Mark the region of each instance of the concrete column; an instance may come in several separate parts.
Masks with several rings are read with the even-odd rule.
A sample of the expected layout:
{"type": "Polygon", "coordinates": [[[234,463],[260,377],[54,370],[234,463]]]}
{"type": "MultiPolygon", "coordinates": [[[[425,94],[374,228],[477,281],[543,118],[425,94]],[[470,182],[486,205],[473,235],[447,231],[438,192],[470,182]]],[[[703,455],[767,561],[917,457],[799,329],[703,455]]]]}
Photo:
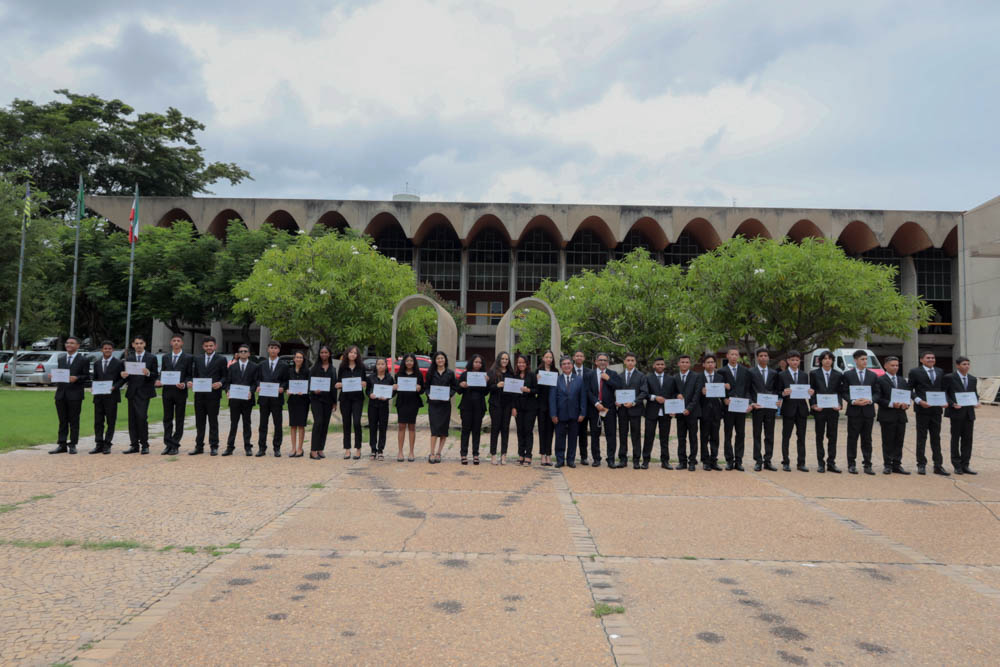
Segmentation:
{"type": "Polygon", "coordinates": [[[558,277],[560,281],[565,281],[567,277],[567,255],[565,247],[559,249],[559,268],[558,277]]]}
{"type": "Polygon", "coordinates": [[[419,265],[420,259],[420,247],[414,247],[413,252],[413,256],[412,267],[416,277],[418,283],[420,281],[419,265]]]}
{"type": "Polygon", "coordinates": [[[269,328],[263,325],[260,325],[259,332],[259,356],[263,357],[267,357],[267,346],[270,342],[271,336],[269,328]]]}
{"type": "Polygon", "coordinates": [[[509,298],[508,309],[516,300],[517,265],[517,254],[515,249],[511,248],[510,251],[509,291],[509,298]]]}
{"type": "MultiPolygon", "coordinates": [[[[460,291],[460,300],[459,307],[467,324],[467,318],[465,315],[468,311],[469,260],[469,253],[468,248],[463,247],[461,252],[460,291]]],[[[466,334],[464,331],[460,334],[458,354],[459,359],[466,359],[466,334]]]]}
{"type": "Polygon", "coordinates": [[[172,332],[166,324],[160,320],[154,319],[153,322],[151,339],[149,342],[149,350],[155,353],[161,350],[165,352],[171,348],[169,342],[172,335],[172,332]]]}
{"type": "Polygon", "coordinates": [[[964,291],[961,279],[960,265],[961,261],[960,257],[954,257],[951,262],[952,300],[952,330],[954,343],[952,348],[953,354],[953,359],[964,354],[963,339],[964,334],[963,325],[964,302],[963,304],[964,291]]]}
{"type": "Polygon", "coordinates": [[[215,338],[217,347],[220,352],[223,351],[224,343],[224,339],[222,322],[218,320],[213,320],[210,325],[210,335],[215,338]]]}
{"type": "MultiPolygon", "coordinates": [[[[900,274],[901,280],[901,294],[917,296],[917,278],[914,260],[912,256],[908,255],[901,258],[900,274]]],[[[903,344],[903,356],[901,362],[902,369],[908,369],[917,365],[919,344],[918,337],[918,329],[914,328],[903,344]]]]}

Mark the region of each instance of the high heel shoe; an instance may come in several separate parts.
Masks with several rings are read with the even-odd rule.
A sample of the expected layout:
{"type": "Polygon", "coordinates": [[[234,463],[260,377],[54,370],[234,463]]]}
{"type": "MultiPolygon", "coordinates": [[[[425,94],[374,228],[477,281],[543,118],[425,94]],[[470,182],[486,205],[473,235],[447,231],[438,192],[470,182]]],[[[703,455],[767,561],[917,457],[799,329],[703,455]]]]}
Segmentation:
{"type": "Polygon", "coordinates": [[[480,465],[480,459],[477,455],[476,457],[473,457],[473,465],[477,465],[476,466],[480,465]]]}

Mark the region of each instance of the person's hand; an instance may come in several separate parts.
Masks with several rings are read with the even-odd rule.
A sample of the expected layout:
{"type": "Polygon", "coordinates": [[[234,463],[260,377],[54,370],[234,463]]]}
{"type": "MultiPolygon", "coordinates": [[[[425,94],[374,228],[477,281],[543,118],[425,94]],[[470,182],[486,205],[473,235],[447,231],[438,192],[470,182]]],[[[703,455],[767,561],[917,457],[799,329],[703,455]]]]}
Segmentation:
{"type": "Polygon", "coordinates": [[[553,424],[558,424],[558,417],[552,417],[551,419],[553,424]]]}
{"type": "Polygon", "coordinates": [[[154,384],[155,387],[161,387],[162,385],[162,384],[160,380],[156,380],[154,384]]]}
{"type": "Polygon", "coordinates": [[[785,388],[782,394],[784,396],[790,396],[791,392],[791,389],[789,388],[785,388]]]}
{"type": "Polygon", "coordinates": [[[283,394],[285,390],[284,391],[284,387],[279,386],[278,391],[279,395],[283,394]]]}
{"type": "Polygon", "coordinates": [[[840,410],[841,412],[841,408],[839,404],[838,405],[838,406],[832,409],[839,412],[840,410]]]}
{"type": "Polygon", "coordinates": [[[374,400],[376,399],[376,395],[373,393],[368,397],[372,400],[374,400]]]}
{"type": "Polygon", "coordinates": [[[367,382],[363,380],[361,384],[362,384],[362,388],[365,389],[367,388],[367,382]]]}
{"type": "Polygon", "coordinates": [[[418,392],[422,391],[422,385],[418,384],[416,386],[416,391],[418,392]]]}
{"type": "Polygon", "coordinates": [[[707,387],[702,386],[701,392],[703,395],[707,395],[707,387]]]}
{"type": "Polygon", "coordinates": [[[655,400],[661,404],[664,404],[666,399],[665,397],[661,396],[657,396],[656,395],[655,400]]]}
{"type": "Polygon", "coordinates": [[[77,376],[70,376],[69,378],[69,382],[71,383],[75,383],[77,380],[77,376]]]}
{"type": "Polygon", "coordinates": [[[468,388],[469,384],[465,381],[461,381],[463,382],[460,382],[459,386],[463,388],[468,388]]]}
{"type": "MultiPolygon", "coordinates": [[[[723,399],[724,404],[728,406],[730,403],[730,399],[728,398],[724,398],[726,399],[723,399]]],[[[728,389],[728,386],[727,387],[728,389]]]]}
{"type": "Polygon", "coordinates": [[[335,385],[336,390],[337,389],[341,389],[342,388],[342,384],[341,382],[337,382],[335,385]]]}
{"type": "Polygon", "coordinates": [[[731,387],[729,383],[725,383],[725,389],[727,390],[731,390],[731,387]]]}
{"type": "Polygon", "coordinates": [[[812,408],[813,411],[820,412],[821,410],[821,408],[817,405],[813,405],[812,408]]]}
{"type": "Polygon", "coordinates": [[[145,368],[143,369],[143,373],[145,376],[149,376],[150,374],[150,372],[148,368],[145,368]]]}
{"type": "Polygon", "coordinates": [[[512,410],[512,417],[515,417],[516,419],[517,414],[517,410],[518,409],[514,408],[512,410]]]}
{"type": "Polygon", "coordinates": [[[808,391],[808,393],[810,397],[814,395],[815,393],[815,392],[811,387],[808,391]]]}
{"type": "Polygon", "coordinates": [[[313,390],[313,393],[318,395],[319,394],[321,393],[320,390],[313,390]]]}
{"type": "Polygon", "coordinates": [[[213,390],[216,390],[221,388],[223,383],[219,382],[215,382],[211,385],[213,390]]]}
{"type": "Polygon", "coordinates": [[[584,416],[579,416],[577,421],[582,423],[584,420],[584,416]]]}
{"type": "Polygon", "coordinates": [[[119,375],[123,378],[127,378],[128,376],[128,375],[127,371],[122,371],[119,375]]]}
{"type": "Polygon", "coordinates": [[[625,406],[626,408],[630,408],[634,407],[635,403],[633,403],[629,402],[631,403],[626,403],[625,406]]]}
{"type": "Polygon", "coordinates": [[[605,381],[609,381],[610,377],[606,371],[602,371],[601,378],[605,381]]]}
{"type": "Polygon", "coordinates": [[[751,410],[760,408],[760,405],[756,403],[753,403],[749,405],[751,410]]]}
{"type": "Polygon", "coordinates": [[[959,404],[955,403],[954,405],[953,403],[953,408],[957,410],[961,408],[961,407],[959,404]]]}
{"type": "Polygon", "coordinates": [[[499,388],[503,388],[504,386],[504,381],[501,380],[501,381],[497,383],[497,387],[499,388]]]}
{"type": "Polygon", "coordinates": [[[685,416],[689,416],[690,415],[690,411],[686,409],[683,412],[683,413],[685,416]]]}
{"type": "Polygon", "coordinates": [[[189,381],[187,384],[187,388],[189,389],[193,389],[193,382],[189,381]]]}
{"type": "Polygon", "coordinates": [[[398,390],[398,384],[393,384],[392,387],[394,391],[398,390]]]}
{"type": "Polygon", "coordinates": [[[183,383],[179,383],[175,385],[178,389],[183,389],[185,388],[185,384],[183,383]]]}

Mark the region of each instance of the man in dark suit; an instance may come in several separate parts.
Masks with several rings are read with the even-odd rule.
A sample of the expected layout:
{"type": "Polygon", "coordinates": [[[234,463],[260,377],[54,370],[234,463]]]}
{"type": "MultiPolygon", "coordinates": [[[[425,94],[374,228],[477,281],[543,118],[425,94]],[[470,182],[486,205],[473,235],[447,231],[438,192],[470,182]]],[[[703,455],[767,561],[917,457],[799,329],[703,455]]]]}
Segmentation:
{"type": "Polygon", "coordinates": [[[701,390],[704,384],[704,377],[691,371],[691,358],[687,355],[680,355],[678,359],[678,372],[674,379],[678,394],[685,401],[685,409],[683,413],[677,416],[677,429],[679,469],[686,468],[690,471],[696,471],[698,446],[698,421],[700,414],[700,408],[701,390]]]}
{"type": "MultiPolygon", "coordinates": [[[[619,460],[618,467],[626,467],[628,443],[630,437],[632,446],[633,467],[640,470],[641,464],[640,433],[644,402],[646,398],[645,387],[645,376],[635,368],[637,361],[634,353],[626,353],[624,361],[625,370],[621,377],[621,389],[635,391],[635,401],[623,404],[615,400],[619,430],[619,460]]],[[[609,464],[614,462],[609,457],[609,464]]],[[[648,468],[648,460],[644,467],[648,468]]]]}
{"type": "Polygon", "coordinates": [[[752,388],[751,384],[750,371],[740,364],[741,351],[737,346],[730,346],[726,351],[727,362],[719,372],[722,377],[727,389],[727,397],[724,401],[725,409],[723,418],[724,426],[724,454],[726,461],[725,470],[743,470],[742,461],[745,449],[745,434],[746,412],[731,412],[728,408],[731,398],[744,398],[749,399],[752,388]],[[732,439],[735,430],[735,443],[732,439]]]}
{"type": "Polygon", "coordinates": [[[793,427],[796,431],[797,449],[797,470],[808,473],[808,468],[805,463],[806,449],[806,427],[809,410],[809,401],[814,393],[811,386],[808,390],[810,399],[790,399],[792,385],[808,385],[809,379],[806,373],[800,369],[801,356],[798,351],[792,350],[786,355],[787,369],[779,374],[779,393],[781,397],[780,404],[782,416],[782,467],[785,472],[790,471],[789,445],[793,427]]]}
{"type": "Polygon", "coordinates": [[[116,422],[118,406],[120,402],[120,387],[124,382],[121,377],[121,373],[124,367],[122,361],[113,356],[113,342],[105,340],[101,343],[102,357],[93,363],[93,381],[98,382],[112,382],[111,392],[107,394],[93,394],[95,426],[95,446],[88,454],[110,454],[116,422]]]}
{"type": "Polygon", "coordinates": [[[944,392],[944,373],[935,368],[936,357],[933,352],[925,351],[920,354],[920,365],[910,370],[908,376],[908,382],[915,393],[914,406],[916,425],[916,450],[917,472],[920,476],[926,474],[926,464],[925,447],[929,434],[934,474],[945,476],[951,475],[944,468],[940,436],[943,410],[941,406],[931,406],[926,400],[928,391],[944,392]]]}
{"type": "Polygon", "coordinates": [[[126,370],[121,371],[121,376],[126,382],[126,397],[128,401],[128,422],[130,441],[130,446],[123,454],[140,453],[144,455],[149,454],[148,431],[148,409],[150,400],[156,396],[155,386],[158,376],[158,365],[156,357],[146,351],[146,339],[141,336],[134,336],[132,343],[133,351],[126,356],[126,370]],[[143,372],[130,374],[127,370],[129,363],[138,363],[143,365],[143,372]]]}
{"type": "Polygon", "coordinates": [[[765,347],[760,347],[755,351],[756,363],[750,371],[751,383],[751,401],[754,448],[755,471],[767,470],[772,471],[776,470],[772,463],[774,440],[774,428],[777,409],[762,407],[757,399],[761,394],[778,396],[778,373],[769,368],[769,352],[765,347]],[[761,449],[762,441],[763,432],[763,454],[761,449]]]}
{"type": "MultiPolygon", "coordinates": [[[[581,464],[585,466],[588,464],[588,430],[593,439],[592,421],[596,416],[598,411],[589,402],[585,420],[578,425],[577,441],[581,464]]],[[[585,355],[580,349],[573,353],[573,375],[584,382],[585,393],[593,380],[594,370],[584,367],[585,355]]]]}
{"type": "Polygon", "coordinates": [[[725,411],[724,398],[708,397],[706,384],[711,383],[722,383],[722,375],[716,372],[716,357],[710,353],[702,359],[703,368],[700,406],[699,425],[701,437],[701,458],[704,470],[723,470],[718,464],[719,438],[719,432],[723,416],[725,411]]]}
{"type": "Polygon", "coordinates": [[[288,386],[289,374],[289,369],[286,363],[277,358],[280,351],[280,343],[272,340],[267,346],[268,358],[259,365],[259,378],[258,391],[262,383],[273,383],[278,385],[278,397],[259,396],[258,457],[266,455],[269,422],[274,421],[274,432],[272,444],[274,456],[279,458],[283,435],[283,416],[284,394],[288,386]]]}
{"type": "Polygon", "coordinates": [[[645,414],[645,428],[642,455],[644,469],[648,468],[651,457],[654,439],[658,428],[660,447],[660,466],[665,469],[674,469],[670,462],[669,439],[672,417],[663,411],[663,405],[666,400],[678,398],[678,393],[673,376],[666,374],[665,360],[658,356],[653,363],[653,370],[645,376],[644,393],[647,399],[644,410],[645,414]]]}
{"type": "MultiPolygon", "coordinates": [[[[65,341],[66,354],[58,357],[57,368],[69,370],[69,382],[58,382],[55,394],[55,403],[58,419],[58,434],[57,447],[51,450],[50,454],[68,453],[75,454],[79,436],[79,424],[84,392],[84,385],[89,377],[90,361],[86,356],[78,352],[80,343],[79,339],[70,335],[65,341]]],[[[12,374],[16,374],[16,358],[11,360],[12,374]]]]}
{"type": "Polygon", "coordinates": [[[947,394],[948,406],[945,414],[950,420],[951,439],[950,444],[952,465],[956,474],[964,474],[973,475],[978,474],[970,468],[973,439],[973,428],[976,417],[975,406],[960,406],[956,394],[961,393],[973,393],[978,403],[977,378],[969,373],[970,361],[966,356],[959,356],[955,361],[955,371],[945,377],[943,385],[947,394]]]}
{"type": "Polygon", "coordinates": [[[847,445],[848,473],[858,474],[856,463],[858,441],[860,437],[864,474],[874,475],[871,462],[872,448],[872,433],[875,417],[874,404],[877,398],[876,374],[867,369],[867,353],[863,350],[856,350],[852,356],[856,367],[845,372],[842,379],[841,392],[842,399],[847,402],[847,445]],[[864,399],[850,400],[850,386],[869,386],[872,393],[872,400],[864,399]]]}
{"type": "Polygon", "coordinates": [[[905,428],[908,421],[906,411],[911,404],[892,400],[893,389],[905,390],[912,393],[906,379],[899,375],[899,358],[889,355],[882,364],[886,374],[878,379],[878,412],[877,419],[881,428],[884,469],[883,474],[895,473],[906,475],[910,473],[901,467],[901,461],[905,428]]]}
{"type": "Polygon", "coordinates": [[[251,423],[252,411],[259,374],[259,369],[256,363],[249,361],[249,345],[241,344],[238,349],[236,361],[229,366],[224,383],[224,388],[227,392],[231,415],[231,420],[226,449],[221,456],[228,456],[234,453],[237,429],[241,420],[243,424],[243,442],[246,456],[252,456],[252,432],[251,423]],[[249,399],[233,398],[233,385],[249,387],[249,399]]]}
{"type": "Polygon", "coordinates": [[[842,373],[833,368],[834,358],[832,352],[826,350],[819,355],[820,367],[810,372],[809,382],[813,392],[810,402],[815,421],[816,447],[818,466],[816,471],[823,474],[827,469],[832,473],[842,473],[836,464],[838,423],[842,404],[840,396],[840,389],[842,381],[842,373]],[[837,396],[837,407],[820,408],[817,404],[818,394],[831,394],[837,396]],[[825,434],[827,447],[823,447],[825,434]]]}
{"type": "Polygon", "coordinates": [[[621,380],[617,373],[608,369],[609,359],[608,354],[600,353],[595,358],[595,368],[587,384],[590,428],[592,440],[591,449],[593,467],[599,467],[601,460],[600,435],[603,428],[605,436],[609,466],[614,467],[616,448],[617,429],[615,399],[615,391],[621,387],[621,380]]]}
{"type": "Polygon", "coordinates": [[[183,337],[177,333],[170,338],[171,352],[162,356],[161,379],[156,382],[157,387],[163,387],[162,392],[165,448],[162,455],[175,455],[179,453],[180,441],[183,435],[187,396],[188,395],[187,384],[191,377],[192,355],[183,352],[183,337]],[[168,372],[179,372],[179,382],[165,385],[162,382],[162,374],[168,372]]]}
{"type": "Polygon", "coordinates": [[[561,371],[556,385],[549,393],[549,412],[555,427],[555,450],[557,462],[555,467],[567,466],[575,469],[576,443],[576,432],[579,425],[584,422],[587,410],[587,393],[582,375],[578,376],[574,373],[573,362],[569,357],[563,357],[560,362],[561,371]]]}
{"type": "Polygon", "coordinates": [[[202,342],[203,354],[195,355],[191,370],[191,380],[188,384],[188,389],[194,389],[194,379],[208,379],[212,381],[210,391],[200,392],[196,390],[194,394],[194,402],[196,425],[196,446],[188,455],[198,455],[203,453],[205,440],[206,420],[209,428],[209,442],[212,456],[218,455],[219,439],[218,417],[221,400],[221,393],[227,369],[226,359],[216,351],[216,339],[209,335],[202,342]]]}

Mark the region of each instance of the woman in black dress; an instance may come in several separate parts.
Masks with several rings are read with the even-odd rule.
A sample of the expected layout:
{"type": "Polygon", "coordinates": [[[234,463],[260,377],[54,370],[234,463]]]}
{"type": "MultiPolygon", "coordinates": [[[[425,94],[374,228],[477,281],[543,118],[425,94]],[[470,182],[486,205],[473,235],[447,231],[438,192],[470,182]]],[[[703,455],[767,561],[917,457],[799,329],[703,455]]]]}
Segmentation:
{"type": "MultiPolygon", "coordinates": [[[[384,452],[390,407],[390,398],[377,398],[374,393],[369,393],[368,412],[370,439],[371,457],[378,460],[384,460],[384,452]]],[[[378,358],[376,362],[375,372],[370,375],[367,380],[369,391],[374,391],[375,384],[392,386],[395,382],[393,376],[388,371],[388,359],[378,358]]]]}
{"type": "MultiPolygon", "coordinates": [[[[549,393],[552,387],[538,383],[536,388],[538,395],[538,424],[539,450],[542,461],[541,466],[551,466],[552,443],[554,434],[554,427],[550,420],[549,407],[549,393]]],[[[548,349],[542,356],[539,366],[536,370],[536,381],[538,372],[545,371],[556,372],[554,353],[548,349]]]]}
{"type": "Polygon", "coordinates": [[[481,430],[486,405],[485,398],[488,392],[488,387],[470,387],[467,380],[469,372],[485,372],[484,358],[478,354],[474,354],[468,363],[467,368],[459,378],[458,393],[462,395],[459,405],[462,424],[461,437],[461,462],[463,466],[468,464],[469,441],[471,436],[472,443],[473,465],[480,465],[479,454],[481,430]]]}
{"type": "Polygon", "coordinates": [[[524,381],[521,394],[515,397],[512,413],[515,419],[518,445],[519,464],[530,466],[533,452],[533,437],[534,425],[538,412],[537,376],[531,371],[527,357],[519,353],[516,358],[514,376],[524,381]]]}
{"type": "Polygon", "coordinates": [[[432,365],[427,374],[427,391],[429,397],[433,386],[442,386],[448,388],[448,400],[436,400],[429,398],[428,403],[428,414],[430,426],[430,453],[428,457],[428,463],[440,463],[442,451],[449,432],[451,412],[451,398],[454,394],[457,383],[454,373],[448,366],[448,359],[444,352],[438,351],[432,355],[432,365]]]}
{"type": "Polygon", "coordinates": [[[512,414],[514,395],[504,392],[504,379],[513,376],[513,371],[510,365],[510,355],[504,351],[498,355],[489,373],[488,384],[490,389],[489,406],[489,412],[491,420],[490,435],[490,446],[491,464],[506,464],[506,455],[508,447],[509,429],[512,414]],[[500,458],[496,458],[498,437],[501,442],[500,458]]]}
{"type": "MultiPolygon", "coordinates": [[[[307,423],[310,404],[309,391],[304,393],[296,394],[289,393],[288,400],[288,408],[290,432],[292,444],[292,450],[291,458],[303,457],[303,449],[305,430],[307,423]]],[[[306,365],[304,352],[296,351],[293,358],[293,363],[289,371],[289,380],[308,381],[310,377],[310,371],[306,365]]]]}
{"type": "Polygon", "coordinates": [[[313,427],[311,435],[311,449],[310,458],[316,460],[325,458],[324,452],[332,412],[335,407],[337,393],[333,385],[336,379],[336,371],[332,362],[332,351],[327,345],[320,346],[318,357],[310,372],[310,377],[326,377],[330,379],[331,387],[330,391],[310,389],[310,401],[313,418],[313,427]]]}
{"type": "Polygon", "coordinates": [[[343,435],[344,459],[351,459],[351,451],[352,429],[354,437],[354,459],[360,459],[362,436],[361,418],[366,386],[366,373],[361,359],[360,350],[357,345],[350,345],[342,356],[337,375],[336,387],[340,392],[340,406],[343,419],[343,435]],[[343,391],[343,385],[346,378],[360,378],[361,390],[353,391],[343,391]]]}
{"type": "Polygon", "coordinates": [[[421,397],[424,381],[419,369],[415,355],[409,353],[403,357],[395,381],[396,399],[395,404],[397,413],[398,431],[398,454],[397,461],[403,461],[403,450],[406,433],[409,432],[409,455],[407,461],[414,462],[415,430],[415,424],[418,411],[424,405],[421,397]],[[400,378],[415,378],[417,382],[415,392],[399,391],[399,382],[400,378]]]}

